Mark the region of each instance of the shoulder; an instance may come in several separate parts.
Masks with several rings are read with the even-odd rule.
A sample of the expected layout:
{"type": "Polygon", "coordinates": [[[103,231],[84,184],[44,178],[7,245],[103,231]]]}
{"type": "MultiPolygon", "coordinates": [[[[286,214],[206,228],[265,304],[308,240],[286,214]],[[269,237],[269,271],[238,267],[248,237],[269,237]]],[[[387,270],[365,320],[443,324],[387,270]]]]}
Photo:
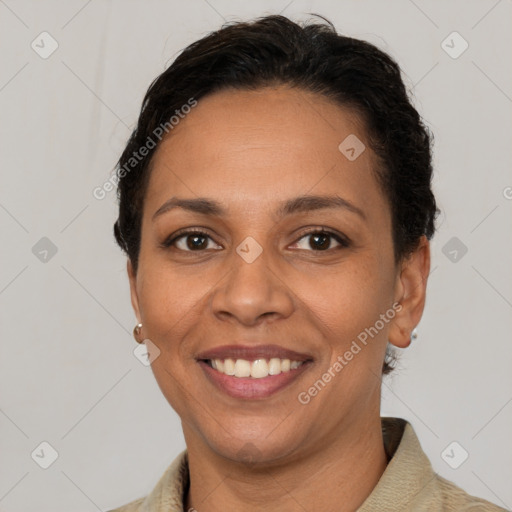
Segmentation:
{"type": "Polygon", "coordinates": [[[389,458],[389,462],[376,487],[360,508],[359,512],[482,512],[506,512],[506,509],[480,498],[470,495],[454,483],[440,476],[433,468],[427,456],[423,450],[416,434],[411,424],[402,418],[382,418],[383,435],[385,448],[389,458]]]}
{"type": "Polygon", "coordinates": [[[183,512],[183,496],[189,485],[188,456],[187,450],[183,450],[173,461],[161,477],[157,484],[147,496],[139,498],[115,509],[106,512],[183,512]]]}
{"type": "Polygon", "coordinates": [[[436,485],[438,492],[438,497],[442,502],[443,506],[442,510],[448,512],[462,511],[475,512],[506,512],[506,509],[483,499],[473,496],[469,494],[452,482],[436,474],[436,485]]]}

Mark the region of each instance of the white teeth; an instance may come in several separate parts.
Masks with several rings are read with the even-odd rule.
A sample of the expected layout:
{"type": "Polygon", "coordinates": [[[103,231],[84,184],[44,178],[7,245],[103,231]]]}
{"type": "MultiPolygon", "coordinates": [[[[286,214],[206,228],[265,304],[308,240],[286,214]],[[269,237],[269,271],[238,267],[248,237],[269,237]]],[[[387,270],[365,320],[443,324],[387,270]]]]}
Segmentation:
{"type": "Polygon", "coordinates": [[[228,359],[223,360],[217,359],[210,360],[211,366],[221,373],[240,378],[247,377],[251,377],[256,379],[278,374],[299,368],[304,363],[301,361],[290,361],[290,359],[271,358],[270,360],[264,359],[259,359],[252,361],[241,359],[228,359]]]}
{"type": "MultiPolygon", "coordinates": [[[[235,375],[235,363],[233,359],[225,359],[224,362],[224,368],[223,372],[227,375],[235,375]]],[[[214,360],[218,362],[220,360],[214,360]]]]}
{"type": "Polygon", "coordinates": [[[269,375],[269,372],[268,365],[265,359],[259,359],[254,361],[253,361],[251,365],[251,374],[250,372],[251,377],[256,378],[260,378],[265,377],[269,375]]]}
{"type": "Polygon", "coordinates": [[[268,373],[271,375],[276,375],[280,374],[282,370],[282,366],[281,361],[279,358],[271,358],[269,362],[268,369],[268,373]]]}
{"type": "Polygon", "coordinates": [[[235,377],[249,377],[251,374],[251,364],[248,360],[237,359],[235,365],[235,374],[234,372],[235,377]]]}

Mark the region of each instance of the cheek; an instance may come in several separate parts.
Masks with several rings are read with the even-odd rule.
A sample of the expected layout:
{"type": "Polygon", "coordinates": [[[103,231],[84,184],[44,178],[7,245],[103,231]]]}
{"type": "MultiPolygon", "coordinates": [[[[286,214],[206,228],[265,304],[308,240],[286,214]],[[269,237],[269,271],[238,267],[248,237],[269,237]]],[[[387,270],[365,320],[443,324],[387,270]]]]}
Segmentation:
{"type": "Polygon", "coordinates": [[[375,264],[370,261],[368,263],[356,262],[347,265],[335,273],[328,275],[319,276],[315,279],[304,280],[299,292],[301,299],[314,314],[317,321],[335,336],[343,335],[340,339],[347,339],[375,322],[388,306],[387,301],[390,291],[390,281],[378,275],[375,264]]]}
{"type": "Polygon", "coordinates": [[[198,279],[186,277],[174,271],[160,267],[155,263],[145,265],[141,280],[142,284],[140,292],[142,320],[146,328],[145,335],[159,347],[160,354],[152,363],[151,368],[159,388],[173,409],[183,418],[189,417],[190,402],[194,403],[199,399],[189,384],[191,371],[196,363],[189,342],[193,337],[195,326],[200,325],[200,315],[201,305],[205,295],[205,283],[198,279]]]}
{"type": "Polygon", "coordinates": [[[312,318],[317,331],[322,333],[325,345],[329,347],[329,351],[319,370],[320,375],[330,370],[336,376],[333,391],[340,386],[355,397],[369,386],[374,386],[376,380],[368,377],[372,374],[379,377],[387,342],[387,334],[392,316],[388,314],[383,322],[381,315],[388,313],[391,305],[389,298],[393,292],[389,269],[385,270],[381,262],[367,254],[368,257],[347,265],[327,278],[307,279],[307,285],[300,288],[300,296],[309,311],[313,313],[312,318]]]}
{"type": "Polygon", "coordinates": [[[146,326],[146,335],[161,349],[162,357],[160,363],[166,361],[167,367],[179,371],[178,366],[183,365],[196,364],[191,355],[192,350],[190,344],[194,339],[199,328],[208,320],[205,316],[207,314],[209,297],[219,279],[219,272],[211,272],[204,269],[183,270],[167,268],[168,266],[155,260],[151,262],[147,262],[141,267],[142,275],[139,297],[143,322],[146,326]]]}
{"type": "Polygon", "coordinates": [[[167,346],[165,340],[173,335],[175,329],[179,329],[193,304],[195,296],[193,292],[193,287],[185,287],[183,282],[169,274],[158,269],[156,265],[145,265],[141,279],[142,283],[139,292],[139,298],[142,318],[148,335],[156,344],[167,346]]]}

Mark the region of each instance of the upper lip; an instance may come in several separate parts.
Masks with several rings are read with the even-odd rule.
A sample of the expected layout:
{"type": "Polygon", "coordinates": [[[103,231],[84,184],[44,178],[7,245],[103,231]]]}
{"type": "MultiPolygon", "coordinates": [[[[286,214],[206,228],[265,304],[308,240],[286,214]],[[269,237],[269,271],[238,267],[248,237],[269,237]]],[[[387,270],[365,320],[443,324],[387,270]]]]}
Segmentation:
{"type": "Polygon", "coordinates": [[[311,355],[294,351],[280,346],[271,344],[254,346],[234,344],[219,346],[202,352],[196,356],[196,360],[229,359],[243,359],[251,361],[259,359],[269,359],[273,358],[288,359],[295,361],[307,361],[313,359],[311,355]]]}

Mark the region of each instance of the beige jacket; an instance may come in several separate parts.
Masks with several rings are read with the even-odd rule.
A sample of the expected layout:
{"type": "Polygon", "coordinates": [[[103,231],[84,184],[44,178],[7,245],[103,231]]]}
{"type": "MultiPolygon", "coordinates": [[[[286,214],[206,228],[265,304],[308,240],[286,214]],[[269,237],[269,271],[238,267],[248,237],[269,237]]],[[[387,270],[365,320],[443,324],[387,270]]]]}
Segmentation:
{"type": "MultiPolygon", "coordinates": [[[[391,459],[375,488],[357,512],[456,512],[468,511],[475,512],[496,512],[507,510],[487,501],[469,495],[454,484],[436,474],[421,447],[417,437],[410,423],[400,418],[382,418],[383,437],[386,450],[391,459]]],[[[188,490],[189,479],[187,453],[185,449],[171,464],[150,494],[146,498],[141,498],[110,512],[184,512],[183,497],[188,490]]]]}

